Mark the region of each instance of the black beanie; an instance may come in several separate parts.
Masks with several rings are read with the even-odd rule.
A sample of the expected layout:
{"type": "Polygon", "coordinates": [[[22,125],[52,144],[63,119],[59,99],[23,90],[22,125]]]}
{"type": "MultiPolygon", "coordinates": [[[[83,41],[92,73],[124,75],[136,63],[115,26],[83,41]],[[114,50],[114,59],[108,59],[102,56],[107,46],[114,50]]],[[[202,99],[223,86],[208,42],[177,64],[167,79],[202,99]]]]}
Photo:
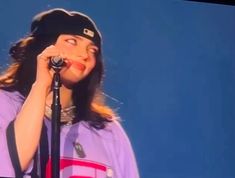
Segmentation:
{"type": "Polygon", "coordinates": [[[87,16],[79,12],[73,11],[68,11],[64,9],[60,8],[57,8],[42,12],[36,15],[33,19],[31,26],[31,34],[34,36],[46,35],[55,34],[68,34],[79,35],[84,37],[94,42],[94,44],[98,46],[99,48],[101,45],[101,35],[96,26],[94,22],[87,16]]]}

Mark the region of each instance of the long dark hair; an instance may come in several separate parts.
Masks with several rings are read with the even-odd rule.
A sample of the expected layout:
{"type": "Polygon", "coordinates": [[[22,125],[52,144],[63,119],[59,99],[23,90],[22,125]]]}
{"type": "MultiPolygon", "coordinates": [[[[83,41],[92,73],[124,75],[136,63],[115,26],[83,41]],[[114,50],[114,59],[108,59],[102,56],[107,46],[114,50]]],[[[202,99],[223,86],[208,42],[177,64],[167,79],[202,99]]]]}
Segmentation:
{"type": "MultiPolygon", "coordinates": [[[[38,36],[28,35],[27,37],[23,38],[11,46],[9,53],[12,63],[0,77],[0,88],[10,91],[19,91],[23,96],[27,97],[30,91],[31,87],[35,80],[36,76],[37,55],[39,54],[48,46],[55,43],[59,35],[60,34],[48,35],[43,34],[38,36]]],[[[109,107],[104,104],[104,99],[102,93],[101,86],[103,75],[103,64],[102,60],[101,49],[100,49],[96,57],[96,65],[88,76],[73,87],[73,94],[72,96],[73,102],[77,109],[77,118],[76,122],[83,120],[87,121],[91,126],[97,129],[101,129],[105,127],[105,122],[111,121],[115,118],[113,111],[109,107]]]]}

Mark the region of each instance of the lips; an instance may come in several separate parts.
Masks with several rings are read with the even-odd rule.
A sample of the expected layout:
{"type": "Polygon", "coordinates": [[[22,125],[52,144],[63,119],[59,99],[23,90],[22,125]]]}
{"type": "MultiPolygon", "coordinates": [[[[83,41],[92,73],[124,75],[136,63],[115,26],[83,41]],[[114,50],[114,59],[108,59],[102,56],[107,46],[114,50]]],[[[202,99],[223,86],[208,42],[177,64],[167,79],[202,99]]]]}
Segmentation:
{"type": "Polygon", "coordinates": [[[85,69],[85,65],[79,62],[73,61],[70,62],[72,66],[79,70],[84,71],[85,69]]]}

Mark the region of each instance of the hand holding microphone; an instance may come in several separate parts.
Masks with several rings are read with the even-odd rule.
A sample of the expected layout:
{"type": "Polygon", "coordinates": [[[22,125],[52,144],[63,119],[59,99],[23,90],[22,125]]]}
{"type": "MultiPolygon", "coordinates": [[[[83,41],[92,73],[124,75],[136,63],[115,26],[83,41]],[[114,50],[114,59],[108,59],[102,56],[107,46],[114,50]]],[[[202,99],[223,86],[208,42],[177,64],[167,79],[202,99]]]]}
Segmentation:
{"type": "Polygon", "coordinates": [[[46,85],[45,86],[50,88],[53,76],[54,71],[55,72],[59,72],[60,70],[68,65],[68,61],[66,59],[64,55],[61,55],[61,51],[56,47],[54,45],[50,45],[41,52],[37,57],[37,68],[36,79],[35,83],[40,84],[40,86],[46,85]]]}

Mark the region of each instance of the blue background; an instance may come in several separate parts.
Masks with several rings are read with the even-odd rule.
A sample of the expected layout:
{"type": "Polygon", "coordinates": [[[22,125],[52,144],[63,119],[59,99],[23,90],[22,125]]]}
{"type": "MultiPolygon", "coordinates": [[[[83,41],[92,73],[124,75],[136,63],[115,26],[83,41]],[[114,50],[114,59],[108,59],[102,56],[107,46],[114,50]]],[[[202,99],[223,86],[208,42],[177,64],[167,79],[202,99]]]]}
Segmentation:
{"type": "Polygon", "coordinates": [[[47,0],[33,1],[29,0],[19,1],[8,0],[0,3],[0,19],[1,23],[0,32],[0,56],[2,67],[6,67],[9,45],[23,36],[28,32],[31,19],[38,12],[54,7],[60,7],[83,12],[92,17],[103,34],[105,64],[106,62],[105,92],[108,96],[108,102],[119,114],[122,118],[122,122],[131,140],[137,159],[141,177],[146,178],[235,178],[235,109],[235,49],[235,6],[230,6],[182,1],[178,0],[138,0],[120,1],[102,0],[97,1],[91,0],[47,0]]]}

